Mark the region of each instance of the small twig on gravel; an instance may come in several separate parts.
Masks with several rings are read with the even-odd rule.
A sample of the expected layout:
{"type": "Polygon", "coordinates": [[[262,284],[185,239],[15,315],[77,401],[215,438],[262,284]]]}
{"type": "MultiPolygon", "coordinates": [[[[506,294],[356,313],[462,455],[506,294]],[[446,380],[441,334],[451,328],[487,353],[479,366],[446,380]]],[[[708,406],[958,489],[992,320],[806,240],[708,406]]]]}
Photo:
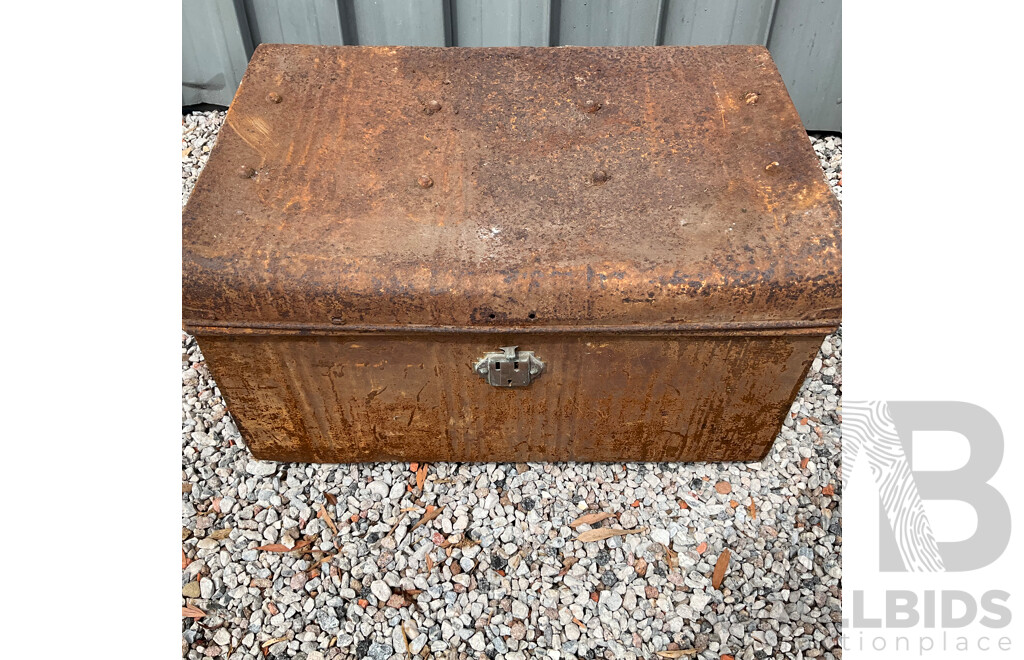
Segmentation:
{"type": "Polygon", "coordinates": [[[387,534],[378,541],[377,545],[386,538],[390,537],[396,530],[401,522],[409,511],[404,509],[399,512],[399,516],[397,517],[395,522],[387,534]]]}

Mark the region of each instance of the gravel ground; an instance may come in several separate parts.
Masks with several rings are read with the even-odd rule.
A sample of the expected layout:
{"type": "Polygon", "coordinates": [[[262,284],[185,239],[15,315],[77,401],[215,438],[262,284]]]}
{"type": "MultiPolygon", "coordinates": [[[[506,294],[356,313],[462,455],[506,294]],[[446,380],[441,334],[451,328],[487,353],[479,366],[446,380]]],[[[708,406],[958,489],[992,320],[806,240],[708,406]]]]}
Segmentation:
{"type": "MultiPolygon", "coordinates": [[[[697,649],[699,658],[842,657],[839,645],[841,606],[841,329],[826,340],[771,452],[761,463],[689,464],[430,464],[421,489],[411,464],[320,465],[280,464],[252,460],[192,337],[182,335],[182,606],[201,609],[205,616],[182,618],[183,656],[243,658],[482,658],[655,658],[658,651],[697,649]],[[602,511],[615,516],[592,525],[646,531],[589,543],[575,540],[589,525],[569,526],[580,517],[602,511]],[[731,556],[720,589],[712,586],[714,568],[727,548],[731,556]],[[257,549],[273,543],[291,547],[309,542],[293,553],[257,549]],[[440,515],[415,528],[428,507],[443,507],[440,515]]],[[[215,138],[224,113],[210,112],[183,116],[182,194],[184,202],[215,138]]],[[[841,138],[811,138],[837,196],[841,164],[841,138]]]]}

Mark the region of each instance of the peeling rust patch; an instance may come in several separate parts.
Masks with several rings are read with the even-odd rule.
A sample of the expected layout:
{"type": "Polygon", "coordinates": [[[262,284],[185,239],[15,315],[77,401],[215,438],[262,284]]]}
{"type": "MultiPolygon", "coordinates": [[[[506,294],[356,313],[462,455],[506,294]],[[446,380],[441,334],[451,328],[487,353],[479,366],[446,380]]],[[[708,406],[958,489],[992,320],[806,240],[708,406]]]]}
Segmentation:
{"type": "Polygon", "coordinates": [[[368,405],[378,396],[384,392],[387,388],[386,384],[384,387],[370,391],[365,398],[365,404],[368,405]]]}

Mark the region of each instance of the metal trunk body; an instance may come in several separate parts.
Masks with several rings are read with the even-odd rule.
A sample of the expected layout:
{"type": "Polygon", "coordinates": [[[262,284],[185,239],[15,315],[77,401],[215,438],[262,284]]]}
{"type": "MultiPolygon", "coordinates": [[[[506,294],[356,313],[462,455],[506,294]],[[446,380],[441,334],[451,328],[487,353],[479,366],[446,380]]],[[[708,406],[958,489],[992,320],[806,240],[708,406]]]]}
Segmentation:
{"type": "Polygon", "coordinates": [[[768,51],[761,47],[515,48],[467,49],[263,45],[257,48],[204,171],[183,213],[183,312],[255,457],[294,461],[756,460],[767,453],[823,337],[839,323],[841,300],[841,214],[768,51]]]}

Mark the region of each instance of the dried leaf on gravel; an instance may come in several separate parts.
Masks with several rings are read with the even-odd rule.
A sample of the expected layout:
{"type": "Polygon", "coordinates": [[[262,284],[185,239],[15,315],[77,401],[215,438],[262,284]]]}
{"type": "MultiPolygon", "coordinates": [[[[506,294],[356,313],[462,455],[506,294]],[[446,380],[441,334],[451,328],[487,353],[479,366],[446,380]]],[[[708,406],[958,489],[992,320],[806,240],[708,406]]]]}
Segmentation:
{"type": "Polygon", "coordinates": [[[697,649],[686,649],[684,650],[658,651],[656,655],[662,658],[678,658],[697,654],[697,649]]]}
{"type": "Polygon", "coordinates": [[[206,616],[206,613],[198,608],[190,605],[191,606],[182,606],[182,617],[201,618],[206,616]]]}
{"type": "Polygon", "coordinates": [[[216,540],[223,540],[227,538],[232,530],[232,528],[225,528],[223,529],[217,530],[210,533],[209,537],[216,540]]]}
{"type": "Polygon", "coordinates": [[[416,472],[416,488],[422,491],[427,475],[427,465],[423,463],[416,472]]]}
{"type": "Polygon", "coordinates": [[[670,570],[674,569],[678,567],[678,553],[674,551],[670,548],[666,546],[666,558],[667,564],[670,570]]]}
{"type": "Polygon", "coordinates": [[[415,510],[415,508],[410,509],[402,509],[399,513],[394,522],[391,528],[384,538],[390,537],[396,530],[406,515],[408,511],[415,510]]]}
{"type": "Polygon", "coordinates": [[[317,515],[317,518],[323,519],[328,526],[334,534],[338,534],[338,529],[335,523],[324,505],[320,505],[317,515]]]}
{"type": "Polygon", "coordinates": [[[340,551],[329,554],[323,556],[312,563],[306,570],[308,572],[312,572],[324,563],[328,562],[339,554],[340,554],[340,551]]]}
{"type": "Polygon", "coordinates": [[[334,494],[330,493],[325,493],[325,498],[329,504],[333,506],[337,504],[337,498],[334,494]]]}
{"type": "Polygon", "coordinates": [[[266,641],[261,644],[261,648],[265,649],[279,642],[289,640],[288,636],[283,636],[281,637],[273,638],[266,641]]]}
{"type": "Polygon", "coordinates": [[[409,531],[412,532],[420,526],[437,517],[443,510],[445,506],[435,507],[429,504],[426,509],[426,513],[413,526],[409,531]]]}
{"type": "Polygon", "coordinates": [[[472,538],[466,535],[456,543],[452,546],[459,549],[464,549],[480,544],[480,541],[472,538]]]}
{"type": "Polygon", "coordinates": [[[310,540],[304,540],[297,542],[291,549],[282,544],[270,544],[258,547],[255,549],[263,551],[286,553],[301,550],[310,544],[310,540]]]}
{"type": "Polygon", "coordinates": [[[406,651],[407,657],[411,654],[411,649],[409,643],[408,637],[404,627],[404,622],[398,625],[401,632],[406,651]]]}
{"type": "Polygon", "coordinates": [[[599,512],[595,513],[587,514],[578,518],[569,524],[569,527],[574,529],[584,524],[592,525],[608,518],[614,517],[614,514],[603,512],[599,512]]]}
{"type": "Polygon", "coordinates": [[[756,509],[755,502],[752,496],[749,506],[749,514],[752,519],[756,520],[756,509]]]}
{"type": "Polygon", "coordinates": [[[730,559],[731,554],[729,549],[724,549],[716,562],[712,578],[712,584],[715,589],[719,589],[724,578],[730,559]]]}
{"type": "Polygon", "coordinates": [[[594,529],[583,532],[575,539],[582,542],[598,541],[607,539],[616,536],[622,536],[644,532],[648,531],[646,527],[627,530],[602,528],[594,529]]]}

